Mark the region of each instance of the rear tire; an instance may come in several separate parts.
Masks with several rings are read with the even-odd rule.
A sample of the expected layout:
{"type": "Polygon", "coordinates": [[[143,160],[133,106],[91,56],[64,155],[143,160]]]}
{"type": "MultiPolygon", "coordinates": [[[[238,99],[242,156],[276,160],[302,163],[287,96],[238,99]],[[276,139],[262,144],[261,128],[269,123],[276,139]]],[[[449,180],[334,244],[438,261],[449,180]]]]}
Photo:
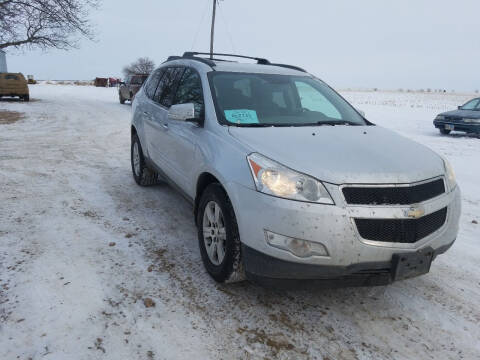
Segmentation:
{"type": "Polygon", "coordinates": [[[444,128],[441,128],[439,129],[441,134],[446,135],[450,134],[451,130],[448,130],[444,128]]]}
{"type": "Polygon", "coordinates": [[[121,93],[119,93],[119,100],[121,104],[125,104],[125,100],[126,101],[123,97],[121,93]]]}
{"type": "Polygon", "coordinates": [[[150,169],[146,164],[141,145],[137,134],[132,135],[131,150],[131,163],[133,176],[137,184],[141,186],[150,186],[155,185],[161,182],[158,173],[150,169]]]}
{"type": "Polygon", "coordinates": [[[29,100],[29,95],[25,95],[24,97],[23,95],[23,99],[25,102],[29,102],[30,98],[29,100]]]}
{"type": "Polygon", "coordinates": [[[218,182],[210,185],[204,190],[199,203],[199,209],[197,217],[198,235],[199,245],[202,258],[205,268],[215,281],[220,283],[229,282],[236,282],[244,280],[245,278],[241,254],[241,245],[237,222],[231,202],[222,186],[218,182]]]}

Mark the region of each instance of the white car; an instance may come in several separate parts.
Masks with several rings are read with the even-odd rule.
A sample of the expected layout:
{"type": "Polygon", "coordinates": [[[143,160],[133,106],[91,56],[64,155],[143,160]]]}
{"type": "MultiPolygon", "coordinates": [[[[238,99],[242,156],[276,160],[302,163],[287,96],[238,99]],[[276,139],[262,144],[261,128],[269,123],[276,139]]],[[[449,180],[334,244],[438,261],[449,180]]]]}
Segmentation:
{"type": "Polygon", "coordinates": [[[132,174],[139,185],[151,185],[163,180],[171,184],[192,202],[202,258],[206,269],[215,280],[224,282],[248,279],[268,285],[298,284],[304,280],[331,285],[378,285],[427,273],[436,256],[446,251],[456,239],[461,209],[460,191],[451,168],[447,161],[426,147],[369,122],[353,107],[325,83],[298,67],[271,63],[267,59],[253,58],[257,63],[241,63],[201,57],[202,53],[186,53],[181,57],[171,57],[152,73],[133,101],[132,138],[132,174]]]}

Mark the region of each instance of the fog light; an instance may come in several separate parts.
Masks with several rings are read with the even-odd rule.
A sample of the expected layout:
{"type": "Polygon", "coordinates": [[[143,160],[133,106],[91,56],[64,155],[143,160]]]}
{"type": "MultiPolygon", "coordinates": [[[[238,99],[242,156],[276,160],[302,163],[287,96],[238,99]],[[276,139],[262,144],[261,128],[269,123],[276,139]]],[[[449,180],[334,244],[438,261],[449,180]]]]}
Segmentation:
{"type": "Polygon", "coordinates": [[[298,257],[304,258],[314,256],[328,256],[328,252],[326,248],[323,244],[318,243],[285,236],[274,233],[269,231],[265,231],[265,235],[267,243],[272,246],[276,248],[288,251],[294,255],[298,257]]]}

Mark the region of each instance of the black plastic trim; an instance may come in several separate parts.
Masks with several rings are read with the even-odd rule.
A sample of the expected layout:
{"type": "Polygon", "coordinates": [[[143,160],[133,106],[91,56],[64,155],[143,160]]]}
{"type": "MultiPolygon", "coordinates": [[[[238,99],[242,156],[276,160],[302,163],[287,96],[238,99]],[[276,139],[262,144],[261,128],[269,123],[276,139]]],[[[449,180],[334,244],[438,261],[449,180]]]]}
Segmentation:
{"type": "Polygon", "coordinates": [[[207,59],[199,57],[196,57],[192,55],[190,56],[185,56],[185,54],[191,54],[189,53],[185,53],[184,56],[169,56],[165,62],[164,63],[171,61],[178,60],[183,60],[187,59],[188,60],[192,60],[200,62],[205,64],[209,66],[213,69],[216,65],[214,61],[207,59]]]}
{"type": "Polygon", "coordinates": [[[257,64],[264,65],[268,65],[281,67],[299,71],[301,72],[308,73],[306,70],[300,67],[293,65],[277,63],[272,63],[267,59],[263,58],[232,54],[222,53],[215,53],[211,54],[208,52],[186,52],[181,56],[169,56],[165,62],[177,60],[188,59],[198,61],[204,63],[208,65],[213,69],[216,65],[214,61],[226,61],[226,60],[210,58],[209,59],[200,57],[196,55],[221,56],[238,58],[256,60],[257,64]]]}
{"type": "Polygon", "coordinates": [[[189,58],[194,57],[197,55],[219,56],[232,57],[256,60],[258,64],[266,65],[270,65],[270,61],[264,58],[254,57],[241,55],[222,53],[197,52],[185,52],[183,55],[184,58],[189,58]]]}
{"type": "Polygon", "coordinates": [[[193,205],[195,200],[191,197],[184,191],[172,180],[165,174],[165,172],[150,159],[145,156],[145,161],[147,166],[151,169],[158,173],[162,179],[163,180],[176,191],[191,204],[193,205]]]}
{"type": "Polygon", "coordinates": [[[274,63],[272,63],[268,65],[275,66],[276,66],[290,69],[300,71],[305,73],[309,73],[306,70],[300,67],[292,65],[284,64],[274,63]]]}
{"type": "MultiPolygon", "coordinates": [[[[242,244],[242,254],[246,275],[248,279],[263,286],[295,288],[310,287],[330,287],[369,286],[386,285],[392,283],[394,279],[393,267],[394,255],[391,261],[383,262],[373,262],[359,263],[348,266],[335,266],[304,264],[287,261],[272,257],[247,246],[242,244]]],[[[435,250],[428,248],[419,250],[419,252],[432,251],[432,261],[439,255],[444,253],[454,244],[455,240],[448,244],[440,247],[435,250]]],[[[399,249],[399,255],[403,251],[399,249]]]]}

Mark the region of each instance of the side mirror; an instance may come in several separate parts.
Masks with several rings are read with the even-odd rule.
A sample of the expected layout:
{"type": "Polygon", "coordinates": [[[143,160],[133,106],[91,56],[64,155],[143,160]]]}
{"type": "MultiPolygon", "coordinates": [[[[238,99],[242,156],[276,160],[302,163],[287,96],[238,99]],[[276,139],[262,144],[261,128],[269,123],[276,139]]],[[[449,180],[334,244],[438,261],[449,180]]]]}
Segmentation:
{"type": "Polygon", "coordinates": [[[185,104],[176,104],[171,106],[168,112],[168,118],[172,120],[183,121],[191,121],[195,120],[195,107],[193,103],[187,103],[185,104]]]}
{"type": "Polygon", "coordinates": [[[121,85],[126,85],[126,83],[122,81],[123,82],[118,83],[121,85]]]}
{"type": "Polygon", "coordinates": [[[462,108],[462,106],[458,106],[458,110],[461,110],[462,108]]]}

